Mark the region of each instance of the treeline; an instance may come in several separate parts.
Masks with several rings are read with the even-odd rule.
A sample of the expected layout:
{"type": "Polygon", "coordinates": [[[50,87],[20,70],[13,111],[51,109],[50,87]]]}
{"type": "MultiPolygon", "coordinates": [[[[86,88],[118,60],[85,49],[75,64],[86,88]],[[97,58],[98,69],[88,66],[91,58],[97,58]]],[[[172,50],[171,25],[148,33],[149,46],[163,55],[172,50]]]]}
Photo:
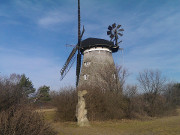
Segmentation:
{"type": "MultiPolygon", "coordinates": [[[[89,120],[93,121],[97,120],[128,119],[142,119],[152,117],[159,117],[168,115],[172,115],[176,114],[176,109],[180,104],[180,83],[171,83],[162,75],[160,71],[156,70],[145,70],[139,73],[137,77],[137,84],[133,85],[126,84],[126,80],[129,75],[128,71],[120,67],[116,67],[114,70],[111,65],[109,69],[105,69],[98,73],[99,78],[95,78],[93,86],[87,86],[89,85],[78,87],[78,90],[87,90],[88,94],[85,96],[86,106],[88,113],[87,115],[89,120]]],[[[44,132],[46,131],[36,129],[36,127],[43,127],[40,129],[46,129],[49,134],[55,134],[52,129],[35,110],[41,107],[57,107],[56,120],[65,121],[76,121],[76,107],[78,100],[77,93],[77,89],[73,87],[62,88],[58,91],[50,91],[50,87],[45,85],[40,87],[36,90],[33,86],[32,81],[27,77],[24,74],[22,75],[13,74],[9,77],[0,77],[0,135],[2,134],[7,135],[11,134],[10,129],[15,129],[15,128],[20,130],[22,125],[26,126],[30,126],[29,130],[35,130],[35,133],[40,132],[44,132]],[[15,121],[20,121],[20,124],[12,124],[17,122],[15,121]],[[24,121],[29,121],[28,125],[24,121]],[[8,131],[7,127],[11,127],[8,131]],[[27,117],[31,115],[31,118],[27,117]]]]}
{"type": "MultiPolygon", "coordinates": [[[[139,73],[137,77],[137,84],[131,85],[126,84],[126,79],[129,75],[127,71],[121,67],[117,67],[116,69],[105,69],[106,73],[103,71],[99,74],[99,78],[93,82],[95,82],[93,86],[82,86],[77,89],[80,90],[87,90],[88,94],[85,96],[88,119],[92,121],[97,120],[127,119],[142,119],[152,117],[159,117],[169,115],[176,115],[176,109],[180,104],[180,83],[171,83],[162,75],[160,71],[156,70],[145,70],[139,73]]],[[[75,116],[76,112],[77,98],[77,90],[74,88],[63,88],[58,92],[54,92],[51,94],[53,106],[57,107],[57,119],[63,121],[77,121],[75,116]]]]}
{"type": "MultiPolygon", "coordinates": [[[[32,104],[34,100],[33,98],[34,98],[32,94],[36,92],[31,81],[24,75],[19,75],[13,74],[9,77],[0,77],[0,135],[49,135],[53,135],[57,134],[53,130],[50,125],[45,122],[43,117],[41,114],[37,113],[32,104]]],[[[41,87],[39,91],[40,94],[36,94],[41,96],[42,93],[41,90],[44,91],[44,87],[41,87]]]]}

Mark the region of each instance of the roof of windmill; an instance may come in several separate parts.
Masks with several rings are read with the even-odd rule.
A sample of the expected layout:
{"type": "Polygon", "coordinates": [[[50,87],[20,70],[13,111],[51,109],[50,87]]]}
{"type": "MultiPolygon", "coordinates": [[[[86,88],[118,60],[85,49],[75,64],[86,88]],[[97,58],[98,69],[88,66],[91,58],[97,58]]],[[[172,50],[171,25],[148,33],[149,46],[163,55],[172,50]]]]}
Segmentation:
{"type": "Polygon", "coordinates": [[[81,49],[80,49],[82,53],[87,49],[93,48],[96,47],[104,47],[108,48],[113,52],[117,52],[119,48],[119,46],[115,46],[113,42],[103,39],[95,38],[88,38],[84,40],[81,42],[81,49]]]}

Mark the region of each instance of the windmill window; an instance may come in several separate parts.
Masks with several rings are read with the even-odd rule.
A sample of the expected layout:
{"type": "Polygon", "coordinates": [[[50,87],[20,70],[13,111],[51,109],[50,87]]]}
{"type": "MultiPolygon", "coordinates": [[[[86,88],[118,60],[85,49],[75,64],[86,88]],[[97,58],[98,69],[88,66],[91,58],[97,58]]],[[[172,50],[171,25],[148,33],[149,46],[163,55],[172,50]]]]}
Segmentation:
{"type": "Polygon", "coordinates": [[[88,80],[88,75],[84,75],[84,80],[88,80]]]}
{"type": "Polygon", "coordinates": [[[116,79],[116,75],[114,74],[113,73],[113,78],[116,79]]]}
{"type": "Polygon", "coordinates": [[[84,66],[88,67],[90,64],[90,62],[84,62],[84,66]]]}

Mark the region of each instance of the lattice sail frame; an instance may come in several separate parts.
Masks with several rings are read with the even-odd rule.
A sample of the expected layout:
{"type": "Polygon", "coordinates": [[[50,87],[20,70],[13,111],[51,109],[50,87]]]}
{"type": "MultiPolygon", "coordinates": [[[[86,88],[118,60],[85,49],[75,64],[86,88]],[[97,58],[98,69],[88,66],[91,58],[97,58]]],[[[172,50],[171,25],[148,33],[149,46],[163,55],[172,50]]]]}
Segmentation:
{"type": "Polygon", "coordinates": [[[121,25],[116,25],[116,23],[115,23],[111,25],[109,25],[107,33],[107,36],[108,34],[110,38],[111,39],[109,40],[114,42],[116,46],[119,46],[117,45],[123,41],[118,41],[119,37],[119,36],[123,36],[122,32],[125,30],[122,28],[121,29],[121,25]]]}

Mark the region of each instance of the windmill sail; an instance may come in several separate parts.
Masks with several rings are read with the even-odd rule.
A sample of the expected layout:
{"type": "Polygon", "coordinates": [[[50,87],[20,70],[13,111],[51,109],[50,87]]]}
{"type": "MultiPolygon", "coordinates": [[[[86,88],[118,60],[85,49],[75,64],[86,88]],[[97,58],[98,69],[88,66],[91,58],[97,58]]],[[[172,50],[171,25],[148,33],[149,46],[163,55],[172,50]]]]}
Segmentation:
{"type": "Polygon", "coordinates": [[[79,79],[81,66],[81,54],[77,54],[77,59],[76,72],[76,86],[78,86],[79,79]]]}
{"type": "Polygon", "coordinates": [[[61,77],[61,81],[63,79],[72,66],[75,60],[76,55],[75,54],[77,50],[77,46],[75,47],[74,47],[68,58],[65,63],[63,67],[60,72],[61,77]]]}
{"type": "Polygon", "coordinates": [[[81,23],[80,10],[80,0],[78,0],[78,45],[80,48],[81,36],[81,32],[80,27],[81,29],[81,23]]]}
{"type": "MultiPolygon", "coordinates": [[[[76,73],[76,86],[78,86],[80,72],[81,66],[81,56],[80,52],[81,40],[81,36],[82,38],[81,33],[81,28],[80,30],[81,26],[80,9],[80,0],[78,0],[78,51],[77,58],[76,73]]],[[[83,31],[82,36],[84,32],[85,31],[83,31]]]]}
{"type": "Polygon", "coordinates": [[[81,55],[82,55],[80,51],[81,44],[81,40],[83,35],[85,31],[84,26],[83,27],[82,34],[81,31],[81,24],[80,9],[80,0],[78,0],[78,42],[77,44],[73,49],[69,56],[60,72],[61,74],[61,80],[63,79],[72,66],[76,59],[75,60],[76,56],[76,51],[78,52],[77,55],[76,73],[76,86],[78,86],[79,79],[81,66],[81,55]]]}

